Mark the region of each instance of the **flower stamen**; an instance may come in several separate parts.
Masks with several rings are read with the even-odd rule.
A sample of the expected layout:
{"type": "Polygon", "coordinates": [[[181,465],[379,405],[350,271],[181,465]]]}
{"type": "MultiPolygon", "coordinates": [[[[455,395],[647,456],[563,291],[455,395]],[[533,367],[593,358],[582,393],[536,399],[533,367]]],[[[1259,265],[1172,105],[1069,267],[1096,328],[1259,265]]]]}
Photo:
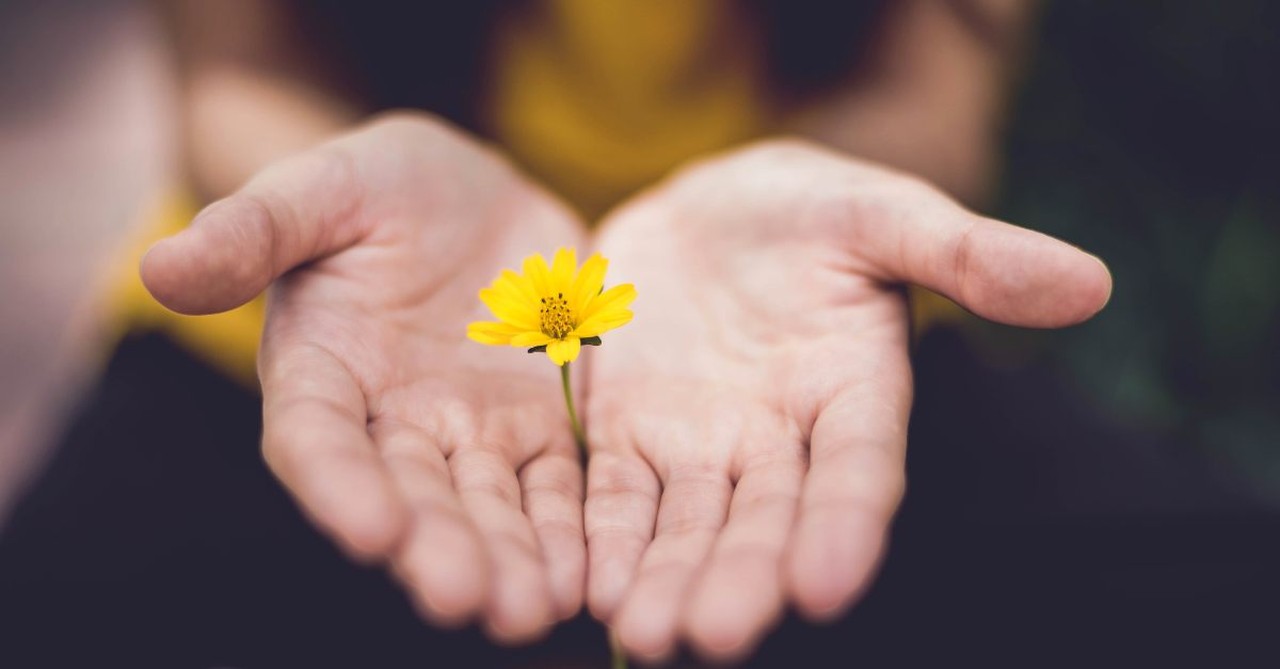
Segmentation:
{"type": "Polygon", "coordinates": [[[583,346],[600,346],[602,333],[618,328],[630,321],[633,314],[628,308],[635,297],[634,285],[623,284],[604,290],[603,285],[607,260],[595,253],[578,269],[574,249],[557,249],[551,268],[540,254],[529,255],[522,263],[523,275],[506,269],[487,287],[479,291],[478,297],[499,320],[495,321],[479,321],[468,324],[467,337],[485,345],[520,347],[531,353],[544,353],[556,365],[563,366],[576,360],[583,346]]]}
{"type": "Polygon", "coordinates": [[[561,292],[554,297],[541,297],[540,322],[541,332],[553,338],[560,339],[569,334],[575,328],[567,301],[561,292]]]}

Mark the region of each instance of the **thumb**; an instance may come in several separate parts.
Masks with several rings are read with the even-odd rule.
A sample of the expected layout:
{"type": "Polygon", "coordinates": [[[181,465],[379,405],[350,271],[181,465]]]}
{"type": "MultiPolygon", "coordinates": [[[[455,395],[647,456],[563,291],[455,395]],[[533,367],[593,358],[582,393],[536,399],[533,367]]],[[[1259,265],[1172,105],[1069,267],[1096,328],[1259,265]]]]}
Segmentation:
{"type": "Polygon", "coordinates": [[[253,299],[277,278],[300,264],[335,253],[354,244],[363,235],[363,224],[357,210],[361,200],[361,188],[352,159],[341,148],[330,144],[287,159],[263,170],[235,194],[207,206],[184,231],[155,243],[142,258],[140,269],[143,284],[162,305],[183,314],[208,314],[233,309],[253,299]]]}
{"type": "Polygon", "coordinates": [[[859,234],[860,250],[884,280],[916,283],[947,296],[981,317],[1011,325],[1046,328],[1063,327],[1087,320],[1103,308],[1111,295],[1112,283],[1109,271],[1099,258],[1052,237],[970,212],[935,190],[915,202],[889,226],[866,220],[858,227],[871,228],[859,234]]]}

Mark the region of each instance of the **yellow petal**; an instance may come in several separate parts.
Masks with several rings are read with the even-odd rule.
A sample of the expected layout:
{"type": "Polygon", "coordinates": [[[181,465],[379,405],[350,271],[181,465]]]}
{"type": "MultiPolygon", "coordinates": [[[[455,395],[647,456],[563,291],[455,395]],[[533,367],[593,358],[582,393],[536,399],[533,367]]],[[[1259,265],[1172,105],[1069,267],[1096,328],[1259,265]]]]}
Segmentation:
{"type": "Polygon", "coordinates": [[[559,366],[572,362],[577,359],[581,348],[580,340],[576,337],[571,336],[560,340],[554,340],[547,345],[547,355],[552,361],[559,366]]]}
{"type": "Polygon", "coordinates": [[[467,335],[471,340],[488,345],[509,345],[513,337],[523,331],[507,323],[481,321],[470,323],[467,328],[467,335]]]}
{"type": "Polygon", "coordinates": [[[570,335],[585,338],[599,335],[610,330],[623,326],[632,320],[633,314],[630,310],[620,309],[596,314],[573,330],[570,335]]]}
{"type": "Polygon", "coordinates": [[[549,344],[553,338],[539,331],[535,332],[531,331],[529,332],[522,332],[511,338],[510,343],[513,346],[523,347],[527,348],[549,344]]]}
{"type": "Polygon", "coordinates": [[[582,322],[589,321],[594,315],[610,309],[623,309],[630,305],[637,296],[636,290],[632,284],[621,284],[605,291],[592,300],[582,314],[582,322]]]}
{"type": "Polygon", "coordinates": [[[523,273],[530,281],[535,293],[539,297],[544,297],[550,294],[550,273],[545,260],[541,254],[533,254],[525,259],[522,267],[523,273]]]}
{"type": "Polygon", "coordinates": [[[581,320],[583,313],[594,297],[600,294],[608,265],[608,261],[597,253],[590,256],[584,263],[574,280],[569,293],[569,304],[573,317],[577,320],[581,320]]]}
{"type": "Polygon", "coordinates": [[[540,322],[536,309],[529,303],[511,298],[494,288],[484,288],[479,293],[479,298],[497,318],[525,330],[540,330],[540,322]]]}
{"type": "Polygon", "coordinates": [[[555,254],[550,274],[550,291],[547,296],[569,292],[577,268],[576,253],[575,248],[559,248],[555,254]]]}
{"type": "Polygon", "coordinates": [[[539,296],[535,293],[531,282],[527,278],[520,275],[506,268],[493,283],[491,287],[513,300],[535,305],[539,302],[539,296]]]}

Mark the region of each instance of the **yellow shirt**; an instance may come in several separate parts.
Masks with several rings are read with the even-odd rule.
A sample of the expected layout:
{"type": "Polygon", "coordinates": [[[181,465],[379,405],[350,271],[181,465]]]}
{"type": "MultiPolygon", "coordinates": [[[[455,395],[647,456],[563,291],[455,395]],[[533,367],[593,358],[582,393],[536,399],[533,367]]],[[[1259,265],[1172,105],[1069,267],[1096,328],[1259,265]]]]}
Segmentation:
{"type": "MultiPolygon", "coordinates": [[[[728,0],[549,0],[532,11],[502,16],[493,39],[495,49],[481,123],[532,176],[576,206],[587,220],[595,220],[610,207],[692,157],[729,147],[765,133],[770,123],[759,42],[728,0]]],[[[197,317],[179,316],[158,305],[143,288],[136,270],[142,254],[157,239],[177,232],[197,214],[197,202],[177,195],[161,204],[116,277],[112,294],[115,334],[138,329],[163,330],[198,356],[248,385],[256,385],[255,357],[265,309],[263,297],[225,314],[197,317]]],[[[934,310],[932,303],[916,300],[916,322],[923,323],[934,310]]]]}

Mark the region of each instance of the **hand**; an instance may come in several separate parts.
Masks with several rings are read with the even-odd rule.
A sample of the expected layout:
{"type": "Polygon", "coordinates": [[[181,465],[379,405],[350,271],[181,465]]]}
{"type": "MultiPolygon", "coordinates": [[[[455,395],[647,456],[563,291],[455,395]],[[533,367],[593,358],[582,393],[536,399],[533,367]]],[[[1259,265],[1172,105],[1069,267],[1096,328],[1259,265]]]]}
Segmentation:
{"type": "Polygon", "coordinates": [[[554,366],[518,351],[491,351],[465,340],[466,323],[486,315],[475,294],[500,270],[532,251],[581,242],[582,228],[572,215],[489,151],[427,117],[394,116],[264,170],[237,193],[206,208],[186,231],[158,243],[142,261],[143,279],[156,298],[176,311],[197,315],[238,307],[275,282],[259,358],[264,404],[263,450],[267,463],[315,523],[357,558],[388,562],[426,616],[440,624],[458,624],[479,615],[497,641],[528,641],[581,608],[585,557],[581,518],[582,477],[554,366]]]}
{"type": "Polygon", "coordinates": [[[588,604],[596,616],[611,623],[627,651],[648,660],[663,659],[683,637],[708,657],[731,660],[749,652],[790,601],[811,618],[832,618],[845,610],[868,583],[884,548],[886,531],[904,490],[904,455],[912,390],[904,282],[922,284],[995,321],[1033,327],[1060,327],[1087,319],[1105,305],[1111,280],[1102,262],[1060,241],[968,212],[922,181],[798,142],[770,142],[690,167],[609,217],[597,246],[611,261],[611,275],[637,284],[634,322],[608,339],[590,360],[587,426],[591,447],[585,517],[589,562],[588,604]]]}

